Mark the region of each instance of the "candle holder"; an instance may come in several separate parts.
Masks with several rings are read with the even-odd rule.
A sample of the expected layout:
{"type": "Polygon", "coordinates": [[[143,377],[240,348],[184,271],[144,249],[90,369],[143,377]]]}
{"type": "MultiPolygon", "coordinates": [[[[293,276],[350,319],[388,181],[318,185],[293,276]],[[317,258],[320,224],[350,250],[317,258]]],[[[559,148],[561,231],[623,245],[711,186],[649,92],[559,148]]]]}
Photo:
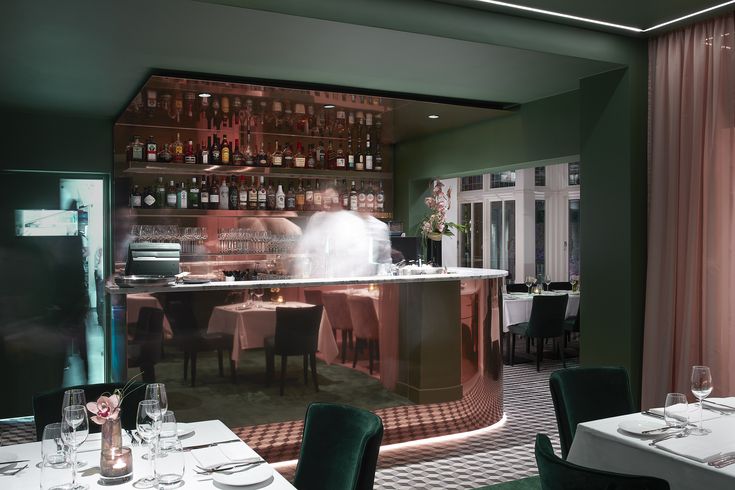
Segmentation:
{"type": "Polygon", "coordinates": [[[124,483],[130,481],[133,475],[132,460],[132,452],[130,448],[122,446],[121,421],[119,417],[114,420],[108,420],[101,426],[101,439],[102,445],[100,457],[100,484],[105,485],[115,485],[124,483]]]}

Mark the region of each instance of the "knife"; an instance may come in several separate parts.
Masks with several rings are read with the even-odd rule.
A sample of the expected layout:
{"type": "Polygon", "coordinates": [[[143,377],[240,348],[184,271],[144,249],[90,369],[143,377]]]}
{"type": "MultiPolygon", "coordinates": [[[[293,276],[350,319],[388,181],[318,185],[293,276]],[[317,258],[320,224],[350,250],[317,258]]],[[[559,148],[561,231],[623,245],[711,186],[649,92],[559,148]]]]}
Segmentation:
{"type": "Polygon", "coordinates": [[[735,407],[705,399],[703,401],[704,404],[709,404],[727,409],[731,410],[735,410],[735,407]]]}
{"type": "Polygon", "coordinates": [[[186,451],[190,451],[195,449],[199,449],[217,446],[217,445],[230,443],[237,442],[241,442],[241,439],[232,439],[234,440],[229,440],[210,443],[198,445],[184,447],[183,450],[186,451]]]}

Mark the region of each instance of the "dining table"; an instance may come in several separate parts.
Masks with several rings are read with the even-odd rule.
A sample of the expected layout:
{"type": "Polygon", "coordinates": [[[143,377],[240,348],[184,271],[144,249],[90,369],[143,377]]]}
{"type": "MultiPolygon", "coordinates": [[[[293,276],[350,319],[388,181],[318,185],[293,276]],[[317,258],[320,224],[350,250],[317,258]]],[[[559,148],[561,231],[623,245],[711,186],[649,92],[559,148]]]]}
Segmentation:
{"type": "MultiPolygon", "coordinates": [[[[127,323],[130,324],[134,324],[138,321],[140,310],[144,307],[148,307],[162,310],[162,306],[157,298],[151,294],[145,293],[134,293],[132,294],[128,294],[126,299],[127,303],[126,305],[127,323]]],[[[165,340],[169,340],[173,338],[173,332],[167,317],[164,314],[163,321],[163,335],[165,340]]]]}
{"type": "MultiPolygon", "coordinates": [[[[712,432],[705,435],[689,435],[674,429],[663,429],[666,425],[662,417],[663,409],[657,409],[582,423],[578,425],[567,460],[581,466],[606,471],[662,478],[668,482],[672,490],[706,489],[710,490],[735,488],[735,397],[711,399],[720,406],[705,402],[703,426],[712,432]],[[721,468],[713,465],[719,460],[722,464],[721,468]],[[642,435],[645,430],[654,431],[642,435]],[[665,435],[671,437],[661,440],[665,435]]],[[[689,422],[695,424],[699,422],[699,404],[689,404],[689,422]]]]}
{"type": "MultiPolygon", "coordinates": [[[[207,333],[221,333],[233,336],[232,360],[237,364],[242,349],[262,348],[266,338],[275,335],[276,323],[276,308],[306,308],[313,305],[297,301],[280,302],[260,302],[233,304],[216,306],[213,310],[208,323],[207,333]]],[[[317,347],[321,358],[328,364],[333,362],[339,356],[339,349],[325,312],[323,311],[319,329],[317,347]]]]}
{"type": "MultiPolygon", "coordinates": [[[[503,332],[507,333],[509,330],[509,326],[529,321],[531,314],[534,294],[522,293],[507,293],[503,295],[503,332]]],[[[579,311],[580,297],[580,292],[562,291],[546,291],[540,294],[547,295],[559,295],[568,294],[568,298],[565,318],[575,317],[579,311]]]]}
{"type": "MultiPolygon", "coordinates": [[[[231,461],[236,457],[258,458],[257,453],[238,437],[218,419],[190,423],[192,431],[180,440],[184,450],[184,460],[185,468],[182,481],[183,485],[171,487],[192,489],[235,488],[215,481],[215,474],[197,474],[198,468],[214,458],[220,459],[224,462],[231,461]]],[[[0,488],[7,490],[25,490],[38,487],[41,480],[41,442],[34,442],[0,447],[0,488]],[[3,474],[3,461],[27,460],[28,467],[12,475],[3,474]]],[[[78,449],[78,460],[87,463],[78,469],[77,479],[78,483],[86,484],[91,489],[110,488],[101,484],[99,470],[99,463],[101,442],[99,433],[89,435],[86,441],[78,449]]],[[[150,473],[150,464],[147,460],[148,447],[127,442],[126,446],[131,447],[133,460],[133,475],[130,481],[114,486],[120,489],[133,489],[136,481],[150,473]]],[[[253,468],[264,480],[258,484],[240,488],[254,488],[270,490],[292,490],[296,488],[266,462],[253,468]]],[[[68,483],[71,483],[71,470],[67,468],[55,470],[63,479],[68,472],[68,483]]]]}

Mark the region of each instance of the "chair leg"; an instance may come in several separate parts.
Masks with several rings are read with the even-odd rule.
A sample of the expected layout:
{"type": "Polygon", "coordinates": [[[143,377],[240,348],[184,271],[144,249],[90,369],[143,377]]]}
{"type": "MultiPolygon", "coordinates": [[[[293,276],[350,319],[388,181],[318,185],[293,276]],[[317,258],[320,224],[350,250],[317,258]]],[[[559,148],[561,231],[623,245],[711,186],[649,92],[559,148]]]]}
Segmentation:
{"type": "Polygon", "coordinates": [[[371,376],[373,373],[373,367],[374,345],[374,340],[370,339],[366,342],[368,342],[369,358],[369,372],[371,376]]]}
{"type": "Polygon", "coordinates": [[[538,338],[536,342],[537,344],[537,360],[536,358],[537,364],[537,372],[541,371],[540,370],[541,361],[543,356],[544,343],[541,338],[538,338]]]}
{"type": "Polygon", "coordinates": [[[236,364],[234,360],[230,359],[230,371],[231,377],[233,384],[237,384],[237,368],[236,364]]]}
{"type": "Polygon", "coordinates": [[[348,331],[344,329],[341,330],[342,334],[342,363],[344,364],[346,363],[347,345],[347,341],[348,331]]]}
{"type": "Polygon", "coordinates": [[[218,360],[219,376],[222,377],[224,376],[223,363],[223,352],[221,349],[217,349],[218,360]]]}
{"type": "Polygon", "coordinates": [[[355,340],[354,348],[353,349],[354,353],[353,358],[353,363],[352,367],[355,368],[357,363],[360,340],[359,338],[355,340]]]}
{"type": "Polygon", "coordinates": [[[190,353],[186,350],[184,353],[184,380],[185,382],[188,378],[188,371],[189,365],[190,353]]]}
{"type": "Polygon", "coordinates": [[[308,374],[308,354],[304,354],[303,357],[303,371],[304,381],[305,385],[308,385],[308,377],[307,372],[308,374]]]}
{"type": "Polygon", "coordinates": [[[285,373],[287,369],[287,356],[282,354],[281,357],[281,369],[280,390],[280,394],[282,397],[284,393],[285,379],[285,373]]]}
{"type": "Polygon", "coordinates": [[[314,386],[316,392],[319,392],[316,363],[316,357],[315,353],[310,353],[309,356],[313,381],[314,386]]]}
{"type": "Polygon", "coordinates": [[[509,355],[510,357],[510,365],[514,367],[514,355],[516,343],[516,337],[514,333],[508,333],[509,336],[510,334],[510,346],[511,344],[510,351],[509,355]]]}
{"type": "Polygon", "coordinates": [[[357,338],[355,338],[354,343],[353,345],[353,334],[352,330],[348,330],[347,332],[348,336],[349,346],[351,349],[356,347],[357,342],[357,338]]]}
{"type": "Polygon", "coordinates": [[[564,369],[565,367],[566,369],[565,349],[565,346],[561,346],[560,344],[560,354],[564,369]]]}
{"type": "Polygon", "coordinates": [[[531,343],[531,338],[527,336],[526,339],[526,353],[528,354],[530,353],[531,343]]]}
{"type": "Polygon", "coordinates": [[[191,387],[195,386],[196,375],[197,357],[197,352],[192,352],[191,355],[191,387]]]}

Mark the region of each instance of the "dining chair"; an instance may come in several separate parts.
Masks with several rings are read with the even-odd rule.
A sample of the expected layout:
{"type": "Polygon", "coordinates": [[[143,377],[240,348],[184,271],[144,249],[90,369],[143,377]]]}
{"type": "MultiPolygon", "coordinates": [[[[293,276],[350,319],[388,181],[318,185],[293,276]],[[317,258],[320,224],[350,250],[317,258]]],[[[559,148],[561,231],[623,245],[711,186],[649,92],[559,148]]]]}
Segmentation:
{"type": "Polygon", "coordinates": [[[577,465],[560,458],[555,454],[550,439],[544,434],[537,434],[535,444],[535,454],[542,490],[669,490],[669,483],[662,479],[654,477],[630,475],[592,469],[577,465]]]}
{"type": "Polygon", "coordinates": [[[336,330],[340,330],[342,335],[342,342],[341,346],[342,354],[342,363],[346,363],[347,344],[352,348],[352,342],[353,326],[347,301],[347,294],[342,292],[322,292],[322,301],[332,328],[336,330]]]}
{"type": "Polygon", "coordinates": [[[506,284],[506,291],[509,293],[528,293],[529,289],[524,283],[512,283],[510,284],[506,284]]]}
{"type": "Polygon", "coordinates": [[[549,285],[549,289],[553,291],[571,291],[572,289],[572,285],[567,281],[560,281],[558,282],[551,282],[549,285]]]}
{"type": "MultiPolygon", "coordinates": [[[[192,388],[196,383],[196,377],[198,353],[216,351],[218,358],[219,375],[224,377],[223,360],[223,352],[232,352],[233,342],[233,336],[219,333],[209,333],[199,328],[190,301],[185,298],[178,299],[167,301],[164,307],[164,312],[169,321],[173,334],[172,343],[178,346],[184,353],[183,375],[186,382],[189,369],[189,363],[191,363],[190,380],[192,388]]],[[[236,366],[230,355],[230,369],[232,380],[236,382],[236,366]]]]}
{"type": "Polygon", "coordinates": [[[636,411],[634,404],[628,373],[623,367],[578,367],[554,371],[551,375],[549,382],[560,438],[562,457],[566,459],[579,423],[632,413],[636,411]]]}
{"type": "Polygon", "coordinates": [[[361,344],[367,343],[369,354],[369,373],[373,375],[373,361],[378,349],[379,329],[379,322],[373,299],[369,296],[349,295],[347,300],[355,338],[354,354],[352,367],[356,368],[359,351],[361,344]]]}
{"type": "Polygon", "coordinates": [[[299,490],[372,490],[374,483],[374,478],[378,455],[383,435],[383,424],[380,417],[369,411],[347,405],[323,403],[311,403],[307,409],[301,447],[293,484],[299,490]]]}
{"type": "Polygon", "coordinates": [[[142,374],[141,379],[146,383],[155,383],[155,364],[160,361],[162,354],[163,332],[163,312],[160,308],[144,307],[140,309],[137,322],[132,326],[133,339],[128,342],[128,367],[139,367],[142,374]]]}
{"type": "MultiPolygon", "coordinates": [[[[84,390],[87,402],[94,402],[103,394],[112,394],[113,390],[122,388],[126,383],[102,383],[100,384],[89,384],[63,387],[34,395],[33,400],[33,409],[37,440],[41,440],[44,427],[50,423],[61,422],[61,415],[64,392],[71,389],[80,389],[84,390]]],[[[120,413],[122,427],[131,430],[136,428],[137,404],[144,399],[146,383],[134,382],[127,389],[120,413]]],[[[90,423],[89,428],[92,433],[99,432],[101,425],[90,423]]]]}
{"type": "MultiPolygon", "coordinates": [[[[568,295],[535,295],[533,299],[531,313],[529,321],[508,326],[511,337],[510,358],[510,364],[514,366],[516,335],[520,335],[529,339],[536,339],[536,365],[539,372],[544,349],[544,340],[550,338],[562,340],[564,333],[564,324],[568,295]]],[[[564,367],[567,367],[561,342],[557,344],[564,367]]]]}
{"type": "Polygon", "coordinates": [[[284,394],[285,375],[287,368],[287,362],[288,356],[303,355],[303,364],[304,384],[308,383],[307,367],[310,363],[315,392],[319,391],[317,376],[316,358],[319,330],[323,312],[322,304],[303,308],[292,308],[280,307],[276,308],[276,324],[275,335],[265,339],[266,373],[267,385],[270,386],[275,368],[275,355],[281,356],[280,396],[284,394]]]}
{"type": "Polygon", "coordinates": [[[578,309],[577,314],[573,317],[566,319],[564,323],[565,334],[564,339],[564,347],[566,347],[567,343],[570,339],[572,333],[577,333],[579,336],[580,330],[580,313],[578,309]]]}

